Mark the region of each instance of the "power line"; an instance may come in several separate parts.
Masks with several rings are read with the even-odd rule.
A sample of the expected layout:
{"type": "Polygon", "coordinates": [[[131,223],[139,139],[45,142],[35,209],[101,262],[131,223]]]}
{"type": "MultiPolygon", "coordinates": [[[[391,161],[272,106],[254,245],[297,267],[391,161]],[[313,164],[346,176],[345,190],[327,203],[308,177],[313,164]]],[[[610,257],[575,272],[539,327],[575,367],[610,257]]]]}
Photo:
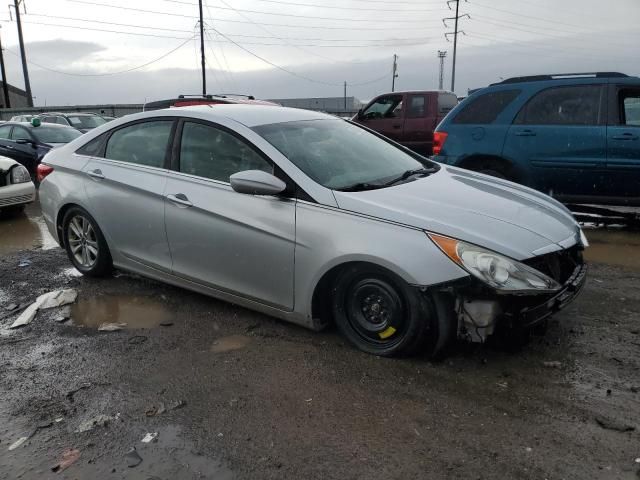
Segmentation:
{"type": "MultiPolygon", "coordinates": [[[[385,12],[408,13],[425,13],[440,10],[442,9],[420,9],[412,10],[393,8],[391,9],[377,8],[349,7],[303,3],[283,1],[281,0],[253,0],[257,1],[275,4],[297,6],[333,10],[362,11],[385,12]]],[[[178,0],[160,0],[162,1],[172,3],[190,5],[196,5],[194,3],[178,0]]]]}
{"type": "MultiPolygon", "coordinates": [[[[246,48],[212,27],[209,27],[219,35],[228,40],[242,50],[254,57],[271,66],[288,74],[307,81],[314,83],[332,86],[342,86],[342,83],[335,83],[316,80],[306,76],[297,73],[287,69],[257,54],[246,48]]],[[[377,82],[387,78],[388,73],[383,76],[366,82],[354,83],[348,83],[352,86],[361,86],[377,82]]]]}
{"type": "MultiPolygon", "coordinates": [[[[389,45],[400,45],[404,42],[425,42],[429,40],[434,40],[438,37],[415,37],[393,38],[370,38],[362,39],[330,38],[332,39],[313,37],[298,37],[276,36],[273,35],[267,36],[236,34],[225,33],[232,37],[267,39],[277,38],[282,40],[305,41],[313,41],[334,42],[338,43],[359,41],[360,42],[374,42],[369,46],[377,46],[377,42],[385,42],[389,41],[400,42],[389,45]]],[[[112,22],[92,19],[88,18],[72,17],[49,15],[39,14],[30,12],[29,17],[41,17],[64,20],[86,22],[135,28],[162,31],[186,33],[192,33],[192,30],[182,29],[176,29],[112,22]]],[[[161,38],[181,39],[185,37],[158,36],[161,38]]],[[[42,23],[37,23],[41,25],[66,26],[66,25],[42,23]]],[[[69,25],[70,28],[81,28],[71,25],[69,25]]],[[[126,32],[114,31],[114,33],[128,33],[126,32]]],[[[37,22],[27,22],[23,21],[23,23],[35,23],[37,22]]],[[[84,29],[91,29],[88,27],[81,27],[84,29]]],[[[108,30],[95,30],[98,31],[110,31],[108,30]]],[[[344,45],[346,49],[350,45],[344,45]]]]}
{"type": "MultiPolygon", "coordinates": [[[[150,61],[138,66],[123,70],[114,72],[95,74],[87,74],[66,72],[51,68],[32,61],[29,61],[28,63],[48,71],[68,76],[89,77],[98,77],[118,75],[138,70],[157,62],[167,57],[182,47],[195,38],[195,36],[192,36],[175,48],[156,58],[150,61]]],[[[9,52],[16,56],[20,55],[10,49],[5,49],[9,52]]]]}
{"type": "MultiPolygon", "coordinates": [[[[297,46],[291,43],[287,40],[276,35],[265,27],[253,21],[250,17],[239,11],[235,9],[224,0],[219,0],[225,5],[226,5],[236,12],[235,13],[248,21],[253,24],[272,37],[284,42],[288,45],[292,46],[306,54],[310,55],[315,56],[324,60],[327,60],[333,63],[350,63],[354,64],[361,63],[363,62],[340,61],[336,61],[332,59],[314,52],[305,49],[300,46],[297,46]]],[[[208,3],[207,6],[208,9],[208,3]]]]}
{"type": "MultiPolygon", "coordinates": [[[[355,30],[364,31],[384,31],[395,30],[391,27],[365,27],[343,26],[333,26],[305,25],[277,24],[262,22],[253,22],[219,18],[217,22],[245,23],[250,23],[271,26],[293,28],[315,29],[334,30],[347,30],[351,31],[355,30]]],[[[150,14],[154,14],[193,19],[199,18],[197,16],[175,13],[121,6],[112,5],[84,0],[67,0],[76,3],[98,6],[150,14]]],[[[413,31],[419,28],[414,26],[413,31]]],[[[318,17],[309,17],[313,19],[318,17]]],[[[423,21],[418,23],[424,24],[423,21]]],[[[377,22],[375,19],[373,22],[377,22]]],[[[402,29],[407,30],[407,28],[402,29]]]]}
{"type": "MultiPolygon", "coordinates": [[[[68,25],[52,23],[42,22],[27,21],[23,21],[22,23],[39,25],[59,27],[76,29],[88,31],[94,31],[110,33],[124,34],[129,35],[149,37],[171,39],[183,40],[188,39],[185,37],[178,37],[161,35],[149,34],[133,32],[129,32],[117,30],[101,29],[96,28],[84,27],[73,25],[68,25]]],[[[191,40],[191,37],[187,38],[191,40]]]]}

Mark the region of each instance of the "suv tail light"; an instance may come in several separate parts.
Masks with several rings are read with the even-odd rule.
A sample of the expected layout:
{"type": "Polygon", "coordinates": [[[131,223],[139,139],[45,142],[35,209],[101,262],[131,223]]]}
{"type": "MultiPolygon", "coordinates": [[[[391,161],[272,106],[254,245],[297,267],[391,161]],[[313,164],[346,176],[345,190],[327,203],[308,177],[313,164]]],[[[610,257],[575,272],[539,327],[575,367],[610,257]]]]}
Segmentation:
{"type": "Polygon", "coordinates": [[[448,135],[446,132],[441,132],[435,131],[437,132],[434,132],[433,142],[433,146],[432,150],[434,155],[439,155],[444,145],[448,135]]]}
{"type": "Polygon", "coordinates": [[[36,177],[38,182],[41,183],[44,179],[47,176],[54,171],[53,167],[50,166],[46,164],[40,163],[37,167],[37,172],[36,177]]]}

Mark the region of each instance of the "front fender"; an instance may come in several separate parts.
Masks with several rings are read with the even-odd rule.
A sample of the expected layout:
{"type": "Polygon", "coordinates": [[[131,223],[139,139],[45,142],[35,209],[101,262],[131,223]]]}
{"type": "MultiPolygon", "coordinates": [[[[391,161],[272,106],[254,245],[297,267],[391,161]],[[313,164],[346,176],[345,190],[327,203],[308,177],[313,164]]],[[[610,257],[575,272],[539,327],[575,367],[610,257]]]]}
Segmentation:
{"type": "Polygon", "coordinates": [[[295,273],[296,292],[294,310],[310,319],[313,294],[321,278],[332,269],[342,264],[354,262],[365,262],[377,265],[391,271],[410,284],[426,287],[466,277],[467,273],[447,258],[422,230],[409,227],[338,209],[305,202],[297,202],[295,273]]]}

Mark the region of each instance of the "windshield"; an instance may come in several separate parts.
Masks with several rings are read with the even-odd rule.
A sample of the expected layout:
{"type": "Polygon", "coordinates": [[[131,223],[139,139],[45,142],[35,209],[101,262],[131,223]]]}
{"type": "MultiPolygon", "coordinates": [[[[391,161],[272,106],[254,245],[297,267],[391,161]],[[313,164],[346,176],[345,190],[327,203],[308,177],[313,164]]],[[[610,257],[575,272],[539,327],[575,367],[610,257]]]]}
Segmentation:
{"type": "Polygon", "coordinates": [[[79,129],[91,129],[97,127],[106,123],[106,120],[96,115],[79,115],[75,116],[67,116],[68,120],[73,127],[79,129]]]}
{"type": "Polygon", "coordinates": [[[67,143],[82,135],[82,133],[72,128],[60,127],[55,127],[43,125],[33,128],[31,130],[34,135],[40,142],[47,143],[67,143]]]}
{"type": "Polygon", "coordinates": [[[325,187],[336,190],[347,189],[359,184],[380,185],[410,170],[421,169],[425,165],[403,151],[360,127],[338,119],[289,122],[264,125],[252,128],[312,179],[325,187]]]}

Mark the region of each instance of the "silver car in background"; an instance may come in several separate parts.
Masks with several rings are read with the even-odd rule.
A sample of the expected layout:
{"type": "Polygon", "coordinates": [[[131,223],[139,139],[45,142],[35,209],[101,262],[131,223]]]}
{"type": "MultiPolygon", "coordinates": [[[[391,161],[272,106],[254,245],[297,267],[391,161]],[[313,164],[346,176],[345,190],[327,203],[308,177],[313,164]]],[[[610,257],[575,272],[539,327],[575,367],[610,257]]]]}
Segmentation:
{"type": "Polygon", "coordinates": [[[457,337],[481,343],[494,333],[525,332],[571,301],[584,283],[586,270],[581,253],[587,243],[577,223],[564,207],[544,194],[506,181],[434,163],[361,126],[320,113],[279,107],[240,105],[214,105],[146,112],[115,120],[48,154],[39,168],[41,206],[47,224],[77,269],[88,275],[107,275],[113,266],[242,305],[319,331],[332,321],[351,342],[364,351],[380,355],[424,353],[437,356],[457,337]]]}

